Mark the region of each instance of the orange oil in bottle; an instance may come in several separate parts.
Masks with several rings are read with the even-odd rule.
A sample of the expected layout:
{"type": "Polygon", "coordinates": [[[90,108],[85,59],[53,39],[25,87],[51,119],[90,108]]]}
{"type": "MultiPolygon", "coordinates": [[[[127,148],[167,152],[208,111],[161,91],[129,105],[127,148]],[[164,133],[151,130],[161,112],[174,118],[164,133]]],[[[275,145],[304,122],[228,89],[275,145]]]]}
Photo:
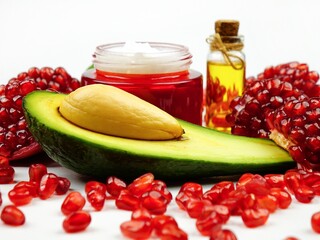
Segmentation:
{"type": "Polygon", "coordinates": [[[226,132],[230,132],[230,126],[224,117],[231,112],[229,106],[231,101],[236,97],[242,94],[244,88],[245,74],[245,67],[241,67],[241,63],[234,63],[234,66],[226,63],[207,61],[207,80],[205,110],[205,123],[207,127],[216,129],[220,131],[226,132]]]}

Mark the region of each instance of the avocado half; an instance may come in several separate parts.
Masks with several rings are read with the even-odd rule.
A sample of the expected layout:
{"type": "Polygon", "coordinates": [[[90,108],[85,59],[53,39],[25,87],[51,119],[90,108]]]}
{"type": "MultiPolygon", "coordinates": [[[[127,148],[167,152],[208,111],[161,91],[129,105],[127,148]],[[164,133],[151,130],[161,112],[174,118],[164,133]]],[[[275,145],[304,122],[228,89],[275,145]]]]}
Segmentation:
{"type": "Polygon", "coordinates": [[[150,171],[159,179],[182,180],[241,174],[247,172],[261,173],[283,171],[296,165],[287,152],[269,140],[236,136],[206,128],[183,121],[180,122],[185,131],[183,138],[175,140],[157,141],[136,140],[101,134],[84,129],[73,124],[61,116],[59,112],[60,103],[66,95],[62,94],[44,91],[34,91],[26,96],[23,101],[23,106],[29,129],[48,156],[61,165],[78,173],[96,178],[102,179],[112,175],[126,179],[131,179],[150,171]]]}

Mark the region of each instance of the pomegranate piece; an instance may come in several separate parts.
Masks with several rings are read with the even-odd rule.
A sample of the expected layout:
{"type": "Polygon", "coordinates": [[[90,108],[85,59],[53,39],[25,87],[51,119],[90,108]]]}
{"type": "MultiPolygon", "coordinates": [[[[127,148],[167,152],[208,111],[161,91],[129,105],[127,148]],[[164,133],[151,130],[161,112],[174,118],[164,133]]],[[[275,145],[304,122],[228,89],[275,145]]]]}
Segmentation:
{"type": "Polygon", "coordinates": [[[313,170],[320,170],[320,97],[310,98],[301,100],[295,99],[288,101],[276,110],[270,120],[269,127],[271,130],[270,138],[276,142],[280,146],[289,151],[289,152],[293,159],[297,162],[299,167],[308,171],[313,170]]]}
{"type": "Polygon", "coordinates": [[[64,215],[68,215],[72,213],[77,211],[82,210],[86,202],[85,198],[82,196],[80,192],[74,191],[75,192],[70,192],[65,198],[61,206],[61,210],[64,215]]]}
{"type": "Polygon", "coordinates": [[[274,111],[290,99],[303,99],[308,97],[300,90],[293,87],[291,83],[287,82],[284,82],[277,78],[273,79],[269,79],[262,81],[256,81],[246,88],[242,96],[237,97],[230,102],[231,113],[226,116],[226,120],[232,125],[231,130],[232,134],[254,137],[267,138],[269,137],[270,131],[267,124],[268,116],[273,114],[274,111]]]}
{"type": "Polygon", "coordinates": [[[247,227],[252,228],[258,227],[264,225],[268,219],[269,215],[269,211],[266,209],[246,209],[242,212],[241,217],[244,223],[247,227]]]}
{"type": "Polygon", "coordinates": [[[1,135],[0,156],[6,157],[10,160],[21,159],[38,153],[42,150],[39,145],[35,140],[29,131],[22,108],[22,100],[25,95],[35,90],[52,90],[65,93],[68,93],[80,87],[80,82],[69,75],[62,67],[54,69],[47,67],[43,68],[31,68],[26,72],[22,72],[15,77],[9,80],[7,84],[1,86],[0,97],[0,121],[1,135]]]}
{"type": "Polygon", "coordinates": [[[2,221],[6,224],[14,226],[19,226],[24,224],[25,222],[25,216],[23,212],[20,209],[13,205],[7,205],[2,209],[1,216],[0,216],[2,221]]]}
{"type": "Polygon", "coordinates": [[[33,198],[28,187],[16,187],[9,191],[8,196],[10,200],[14,205],[19,206],[29,204],[33,198]]]}
{"type": "Polygon", "coordinates": [[[70,233],[80,232],[83,231],[90,225],[91,221],[91,216],[88,212],[81,210],[82,211],[78,211],[70,213],[64,220],[63,223],[63,228],[65,232],[70,233]]]}
{"type": "Polygon", "coordinates": [[[13,167],[9,166],[0,166],[0,184],[7,184],[12,183],[14,179],[15,171],[13,167]]]}
{"type": "Polygon", "coordinates": [[[39,187],[39,198],[43,200],[50,198],[54,193],[59,183],[59,177],[52,173],[46,173],[41,179],[39,187]]]}
{"type": "Polygon", "coordinates": [[[249,78],[243,95],[236,98],[230,104],[232,111],[225,119],[232,125],[232,134],[241,135],[255,137],[269,138],[288,151],[292,157],[297,163],[298,167],[308,171],[320,169],[320,85],[318,84],[319,76],[318,72],[310,71],[307,64],[295,62],[285,64],[281,64],[277,66],[266,68],[264,72],[260,74],[255,78],[249,78]]]}
{"type": "Polygon", "coordinates": [[[313,214],[311,218],[311,226],[314,232],[315,231],[316,233],[320,233],[320,212],[317,212],[313,214]]]}
{"type": "Polygon", "coordinates": [[[151,221],[137,220],[131,220],[129,221],[123,222],[120,226],[121,233],[126,237],[133,239],[147,239],[149,238],[151,234],[153,229],[152,226],[151,221]]]}

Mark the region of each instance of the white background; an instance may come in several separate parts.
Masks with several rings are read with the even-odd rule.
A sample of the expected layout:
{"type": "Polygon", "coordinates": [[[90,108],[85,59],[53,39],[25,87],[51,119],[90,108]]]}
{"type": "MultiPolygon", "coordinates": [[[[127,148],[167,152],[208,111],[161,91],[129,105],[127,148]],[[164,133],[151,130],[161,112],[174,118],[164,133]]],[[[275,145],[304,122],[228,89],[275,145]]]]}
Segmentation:
{"type": "MultiPolygon", "coordinates": [[[[158,41],[182,44],[188,46],[193,56],[192,68],[205,74],[206,55],[209,50],[205,40],[214,30],[214,22],[218,19],[236,19],[240,21],[240,33],[245,36],[245,51],[247,58],[247,75],[255,75],[260,72],[267,66],[295,60],[308,63],[311,69],[319,71],[320,46],[320,18],[319,9],[320,3],[316,0],[270,0],[266,1],[248,0],[241,1],[237,0],[166,0],[158,1],[144,0],[124,1],[92,0],[88,1],[74,0],[0,0],[0,83],[5,83],[11,78],[33,66],[65,67],[73,77],[80,78],[82,72],[91,64],[92,54],[96,46],[106,43],[131,40],[144,41],[158,41]]],[[[0,239],[123,239],[119,231],[119,226],[122,221],[128,220],[131,215],[127,212],[116,210],[112,203],[108,203],[102,212],[92,213],[93,221],[87,232],[79,234],[67,235],[62,230],[61,226],[63,217],[59,210],[63,198],[55,197],[47,201],[34,200],[30,205],[22,207],[27,216],[27,224],[19,228],[11,228],[0,224],[0,239]]],[[[238,218],[232,218],[227,226],[235,231],[239,240],[280,240],[291,235],[304,240],[319,239],[320,236],[313,233],[310,227],[310,217],[313,212],[320,210],[320,199],[315,199],[312,204],[307,205],[294,203],[289,210],[277,212],[271,216],[266,226],[255,229],[246,229],[238,218]]],[[[167,214],[175,215],[181,227],[189,233],[189,239],[209,239],[200,236],[195,229],[194,221],[189,219],[172,203],[167,214]]],[[[68,170],[49,162],[50,171],[71,178],[73,189],[83,191],[84,179],[68,170]]],[[[16,165],[16,181],[27,180],[27,162],[16,165]]],[[[12,185],[0,186],[5,205],[8,201],[6,194],[12,185]]],[[[175,194],[178,188],[173,186],[171,190],[175,194]]]]}

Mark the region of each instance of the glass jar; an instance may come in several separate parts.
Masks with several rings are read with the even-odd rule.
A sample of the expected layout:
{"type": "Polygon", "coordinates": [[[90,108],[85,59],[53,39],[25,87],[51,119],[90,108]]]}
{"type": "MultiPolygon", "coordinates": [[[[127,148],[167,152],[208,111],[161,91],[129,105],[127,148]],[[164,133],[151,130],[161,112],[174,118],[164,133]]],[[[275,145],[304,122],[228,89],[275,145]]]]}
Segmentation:
{"type": "Polygon", "coordinates": [[[242,95],[244,89],[245,79],[245,55],[242,50],[244,45],[244,37],[241,35],[237,35],[239,25],[238,21],[231,20],[229,21],[216,21],[216,34],[210,36],[207,40],[210,46],[210,50],[207,56],[207,73],[205,107],[205,124],[207,127],[216,129],[225,132],[231,132],[231,125],[227,122],[226,117],[230,112],[229,104],[236,97],[242,95]]]}
{"type": "Polygon", "coordinates": [[[185,46],[170,43],[150,42],[139,42],[131,43],[119,42],[98,46],[93,56],[93,68],[84,72],[81,79],[82,85],[93,84],[98,83],[111,85],[117,87],[133,94],[157,106],[175,117],[192,123],[202,125],[202,119],[203,85],[202,74],[189,68],[192,62],[192,56],[189,51],[185,46]]]}

